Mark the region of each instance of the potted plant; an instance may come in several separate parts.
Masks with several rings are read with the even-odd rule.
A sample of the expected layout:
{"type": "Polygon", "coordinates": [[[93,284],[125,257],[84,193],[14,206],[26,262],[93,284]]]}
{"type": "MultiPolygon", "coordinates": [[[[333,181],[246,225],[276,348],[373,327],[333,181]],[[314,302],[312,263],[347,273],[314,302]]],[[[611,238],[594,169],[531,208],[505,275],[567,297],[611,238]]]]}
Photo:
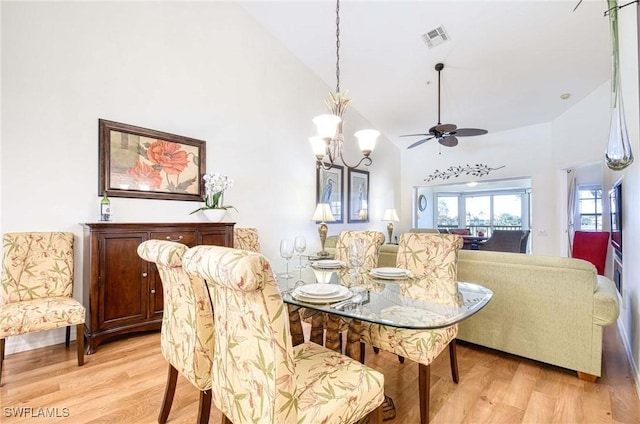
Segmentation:
{"type": "Polygon", "coordinates": [[[210,174],[205,174],[203,178],[205,182],[204,206],[201,207],[191,212],[191,214],[201,211],[210,222],[220,222],[224,217],[227,210],[231,208],[235,209],[235,207],[228,205],[223,205],[223,195],[226,190],[233,186],[233,179],[219,173],[214,173],[210,174]]]}

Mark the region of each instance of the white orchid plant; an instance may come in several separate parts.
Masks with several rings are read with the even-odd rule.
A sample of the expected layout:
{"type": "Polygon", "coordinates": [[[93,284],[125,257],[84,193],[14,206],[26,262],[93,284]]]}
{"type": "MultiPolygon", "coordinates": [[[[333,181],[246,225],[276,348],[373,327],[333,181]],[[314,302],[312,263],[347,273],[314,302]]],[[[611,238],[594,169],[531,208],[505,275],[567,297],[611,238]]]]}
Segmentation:
{"type": "Polygon", "coordinates": [[[213,209],[235,209],[235,206],[223,205],[223,195],[225,191],[233,186],[234,181],[227,176],[219,173],[212,173],[210,174],[205,174],[203,178],[205,182],[205,192],[204,197],[205,205],[191,212],[192,214],[202,210],[213,209]]]}

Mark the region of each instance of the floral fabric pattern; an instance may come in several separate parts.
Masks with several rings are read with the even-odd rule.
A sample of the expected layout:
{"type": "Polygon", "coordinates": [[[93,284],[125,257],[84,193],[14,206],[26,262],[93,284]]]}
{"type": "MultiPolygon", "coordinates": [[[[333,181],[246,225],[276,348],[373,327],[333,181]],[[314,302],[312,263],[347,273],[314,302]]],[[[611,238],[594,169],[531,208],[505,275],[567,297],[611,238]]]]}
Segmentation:
{"type": "Polygon", "coordinates": [[[260,245],[259,241],[258,232],[256,228],[244,228],[234,227],[234,248],[239,249],[255,252],[260,252],[260,245]]]}
{"type": "Polygon", "coordinates": [[[196,276],[187,274],[182,267],[182,258],[188,247],[182,244],[163,240],[149,240],[140,244],[137,250],[140,257],[147,261],[155,263],[162,281],[164,300],[163,320],[161,330],[161,351],[166,360],[200,391],[211,389],[211,368],[214,349],[213,328],[213,311],[204,281],[196,276]]]}
{"type": "Polygon", "coordinates": [[[376,268],[378,264],[379,247],[384,243],[385,237],[383,233],[378,231],[342,231],[339,235],[335,250],[335,259],[349,264],[349,257],[348,250],[350,241],[356,239],[362,240],[366,247],[364,264],[362,268],[365,270],[376,268]]]}
{"type": "MultiPolygon", "coordinates": [[[[411,298],[449,304],[457,304],[459,300],[457,285],[457,254],[463,243],[462,238],[456,235],[421,233],[406,233],[401,236],[398,251],[397,266],[409,270],[415,278],[412,282],[401,286],[402,294],[411,298]]],[[[410,330],[363,322],[361,341],[426,365],[430,364],[448,345],[457,335],[457,325],[437,330],[410,330]]]]}
{"type": "Polygon", "coordinates": [[[72,297],[73,283],[73,233],[55,232],[29,232],[27,233],[6,233],[3,238],[3,257],[2,280],[0,288],[0,338],[80,324],[85,322],[85,307],[72,297]]]}
{"type": "Polygon", "coordinates": [[[383,375],[347,357],[318,345],[308,342],[292,348],[287,309],[283,303],[268,260],[258,253],[215,246],[197,246],[186,252],[182,264],[188,273],[197,275],[206,281],[213,304],[215,319],[215,348],[213,364],[212,399],[216,406],[235,424],[252,423],[353,423],[379,406],[383,400],[383,375]]]}

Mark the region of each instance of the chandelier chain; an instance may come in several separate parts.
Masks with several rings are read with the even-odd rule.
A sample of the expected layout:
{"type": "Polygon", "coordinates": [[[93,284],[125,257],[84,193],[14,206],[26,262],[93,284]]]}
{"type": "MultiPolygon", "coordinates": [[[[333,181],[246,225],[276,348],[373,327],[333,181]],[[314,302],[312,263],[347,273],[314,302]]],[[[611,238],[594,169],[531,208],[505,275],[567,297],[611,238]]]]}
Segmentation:
{"type": "Polygon", "coordinates": [[[336,94],[340,93],[340,67],[339,63],[340,59],[340,52],[339,54],[340,46],[340,17],[339,13],[340,9],[340,2],[341,1],[337,0],[336,5],[336,94]]]}

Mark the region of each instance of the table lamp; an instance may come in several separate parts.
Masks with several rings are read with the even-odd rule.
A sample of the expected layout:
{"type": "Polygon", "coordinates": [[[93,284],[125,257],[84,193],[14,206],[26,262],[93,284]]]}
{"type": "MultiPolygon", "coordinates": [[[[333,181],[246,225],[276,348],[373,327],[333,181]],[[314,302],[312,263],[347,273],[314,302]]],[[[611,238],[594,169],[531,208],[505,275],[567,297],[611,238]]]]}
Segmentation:
{"type": "Polygon", "coordinates": [[[321,257],[326,257],[330,256],[330,253],[325,251],[325,245],[328,228],[325,221],[331,222],[336,220],[335,219],[331,211],[330,205],[327,203],[318,203],[315,211],[313,215],[312,220],[321,221],[318,230],[320,238],[321,244],[321,251],[316,254],[321,257]]]}
{"type": "Polygon", "coordinates": [[[399,218],[397,214],[395,209],[386,209],[383,216],[382,221],[388,221],[387,229],[388,233],[388,243],[391,244],[392,242],[393,226],[393,222],[398,222],[399,218]]]}

